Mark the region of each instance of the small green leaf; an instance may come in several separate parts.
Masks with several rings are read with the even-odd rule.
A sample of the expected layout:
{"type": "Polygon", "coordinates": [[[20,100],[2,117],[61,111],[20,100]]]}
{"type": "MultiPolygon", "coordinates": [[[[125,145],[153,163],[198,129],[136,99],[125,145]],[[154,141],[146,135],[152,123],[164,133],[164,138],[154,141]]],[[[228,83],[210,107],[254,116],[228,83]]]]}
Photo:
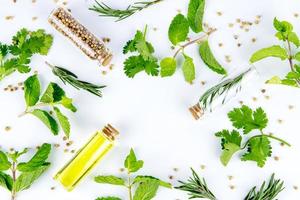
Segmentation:
{"type": "Polygon", "coordinates": [[[224,149],[221,156],[220,157],[221,163],[225,166],[227,166],[228,162],[230,161],[232,157],[236,152],[240,150],[240,146],[236,146],[238,145],[231,143],[228,143],[224,144],[224,149]]]}
{"type": "Polygon", "coordinates": [[[72,99],[65,96],[63,96],[61,101],[60,102],[61,105],[70,110],[73,112],[76,112],[77,110],[77,109],[73,104],[72,102],[74,101],[72,99]]]}
{"type": "Polygon", "coordinates": [[[170,25],[168,33],[169,37],[169,40],[173,43],[171,44],[176,45],[180,42],[182,42],[186,40],[189,32],[189,23],[185,16],[181,14],[179,14],[175,16],[170,25]]]}
{"type": "Polygon", "coordinates": [[[138,184],[143,183],[149,180],[157,180],[159,181],[159,185],[163,187],[170,188],[172,188],[172,185],[170,183],[163,181],[162,181],[159,179],[152,176],[136,176],[133,182],[134,184],[138,184]]]}
{"type": "Polygon", "coordinates": [[[136,156],[133,150],[134,149],[131,149],[129,154],[126,158],[124,164],[125,168],[127,169],[129,173],[136,172],[143,167],[144,162],[141,160],[137,160],[136,156]]]}
{"type": "Polygon", "coordinates": [[[282,60],[288,59],[288,55],[285,49],[278,45],[275,45],[273,46],[259,50],[252,55],[250,59],[250,62],[253,63],[268,57],[277,57],[281,59],[282,60]]]}
{"type": "Polygon", "coordinates": [[[184,77],[187,82],[192,84],[192,83],[195,78],[195,67],[193,61],[194,60],[190,57],[185,55],[184,54],[185,60],[183,64],[182,69],[184,77]]]}
{"type": "Polygon", "coordinates": [[[266,81],[266,83],[271,84],[281,84],[282,82],[280,78],[280,77],[277,76],[273,76],[272,78],[266,81]]]}
{"type": "Polygon", "coordinates": [[[95,200],[122,200],[122,199],[118,197],[114,197],[110,196],[108,197],[99,197],[95,200]]]}
{"type": "Polygon", "coordinates": [[[65,96],[65,92],[64,91],[58,84],[51,82],[48,86],[40,101],[44,103],[55,103],[61,101],[64,96],[65,96]]]}
{"type": "Polygon", "coordinates": [[[58,135],[59,131],[59,129],[58,125],[56,121],[50,114],[43,110],[37,109],[31,112],[31,114],[32,114],[41,120],[51,131],[54,135],[58,135]]]}
{"type": "Polygon", "coordinates": [[[191,28],[195,33],[198,33],[202,31],[203,29],[202,22],[203,24],[203,19],[205,4],[205,0],[190,0],[188,9],[188,13],[187,17],[191,28]]]}
{"type": "Polygon", "coordinates": [[[160,74],[161,72],[161,77],[164,77],[171,76],[175,73],[176,69],[176,61],[175,59],[171,57],[166,57],[168,58],[164,58],[160,63],[161,70],[160,74]]]}
{"type": "Polygon", "coordinates": [[[4,152],[0,151],[0,171],[4,171],[8,170],[11,166],[11,163],[9,161],[7,156],[4,152]]]}
{"type": "Polygon", "coordinates": [[[95,182],[103,184],[119,185],[124,186],[125,186],[125,182],[122,178],[114,176],[97,176],[94,178],[95,182]]]}
{"type": "Polygon", "coordinates": [[[56,107],[54,107],[54,110],[56,114],[56,116],[66,136],[69,138],[70,134],[70,124],[68,118],[56,107]]]}
{"type": "Polygon", "coordinates": [[[275,18],[274,18],[273,22],[274,28],[278,31],[282,33],[287,33],[292,31],[293,29],[292,23],[291,25],[289,22],[285,21],[280,21],[275,18]]]}
{"type": "Polygon", "coordinates": [[[289,34],[288,32],[288,36],[287,40],[291,42],[297,47],[299,47],[300,46],[300,42],[298,37],[296,33],[294,32],[290,32],[289,34]]]}
{"type": "Polygon", "coordinates": [[[133,200],[150,200],[154,198],[156,194],[159,187],[159,181],[154,179],[152,180],[148,180],[140,184],[136,190],[134,195],[133,200]]]}
{"type": "Polygon", "coordinates": [[[38,102],[40,94],[40,83],[37,75],[33,75],[28,78],[27,79],[24,83],[24,92],[26,104],[28,106],[33,106],[38,102]]]}
{"type": "Polygon", "coordinates": [[[201,58],[206,65],[213,71],[219,74],[221,74],[226,75],[227,73],[225,69],[221,66],[215,58],[210,48],[208,41],[204,41],[206,42],[201,43],[199,49],[199,51],[201,58]]]}
{"type": "Polygon", "coordinates": [[[300,52],[297,52],[294,57],[297,61],[300,61],[300,52]]]}
{"type": "MultiPolygon", "coordinates": [[[[134,41],[135,41],[135,46],[137,50],[146,62],[147,61],[157,61],[157,59],[151,54],[154,52],[154,48],[153,47],[150,43],[146,41],[144,34],[140,31],[137,31],[134,41]]],[[[146,33],[146,30],[145,31],[146,33]]]]}
{"type": "Polygon", "coordinates": [[[0,171],[0,186],[1,186],[6,189],[10,191],[12,190],[13,185],[13,181],[12,177],[8,175],[3,172],[0,171]]]}

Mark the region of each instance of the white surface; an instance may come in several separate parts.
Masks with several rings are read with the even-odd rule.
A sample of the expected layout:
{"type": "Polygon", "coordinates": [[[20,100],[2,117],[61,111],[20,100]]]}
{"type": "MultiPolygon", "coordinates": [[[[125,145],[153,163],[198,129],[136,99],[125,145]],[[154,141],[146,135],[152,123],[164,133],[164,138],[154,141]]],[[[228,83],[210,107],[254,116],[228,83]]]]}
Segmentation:
{"type": "MultiPolygon", "coordinates": [[[[194,121],[188,111],[188,107],[194,104],[203,92],[221,78],[206,68],[197,55],[197,46],[190,47],[186,52],[194,57],[197,69],[197,77],[193,85],[185,84],[180,69],[172,78],[149,77],[142,73],[131,80],[124,75],[122,63],[125,58],[120,49],[128,39],[132,38],[137,29],[142,29],[147,23],[150,28],[148,39],[154,44],[158,58],[172,55],[167,37],[168,25],[179,9],[186,13],[188,0],[168,0],[117,24],[112,19],[98,17],[95,13],[88,11],[85,0],[71,0],[68,5],[74,16],[99,37],[107,36],[113,39],[109,46],[114,53],[114,70],[103,76],[96,62],[90,60],[69,41],[47,23],[47,17],[56,4],[51,0],[39,0],[33,5],[30,0],[20,0],[15,4],[10,0],[0,0],[0,23],[1,27],[0,42],[10,42],[11,36],[22,27],[32,29],[43,28],[54,35],[54,43],[48,57],[35,56],[31,65],[33,71],[38,69],[44,88],[50,80],[61,83],[44,64],[45,60],[55,64],[67,67],[81,78],[93,82],[106,84],[108,86],[104,91],[104,98],[100,99],[83,91],[78,91],[68,86],[64,86],[69,96],[73,98],[78,110],[76,114],[68,113],[72,126],[71,139],[76,142],[70,149],[77,148],[87,140],[95,130],[100,129],[107,123],[112,123],[121,133],[118,145],[84,181],[70,194],[51,178],[55,173],[72,155],[63,153],[63,147],[53,150],[50,160],[53,164],[48,172],[44,175],[28,190],[20,193],[18,200],[71,200],[94,199],[99,196],[114,195],[127,199],[127,192],[121,188],[96,184],[92,179],[97,174],[114,174],[124,176],[118,171],[123,165],[123,161],[131,146],[135,149],[137,156],[145,161],[145,168],[139,173],[153,175],[168,181],[168,175],[174,175],[174,186],[178,179],[185,180],[190,174],[189,167],[195,168],[207,181],[212,191],[222,200],[241,200],[253,185],[259,185],[273,173],[285,180],[286,189],[278,197],[282,200],[299,200],[300,192],[293,189],[294,184],[300,186],[299,173],[300,138],[299,140],[300,90],[279,86],[266,86],[253,83],[252,89],[246,88],[239,97],[203,120],[194,121]],[[292,143],[292,148],[282,147],[273,141],[273,156],[279,156],[279,161],[270,158],[264,168],[258,168],[253,162],[240,162],[237,154],[226,168],[219,163],[220,144],[214,133],[224,128],[232,128],[226,116],[227,111],[238,105],[239,99],[254,108],[262,105],[267,112],[270,121],[266,131],[274,133],[292,143]],[[271,96],[268,101],[260,91],[262,87],[267,89],[266,95],[271,96]],[[16,16],[14,20],[8,21],[3,18],[8,15],[16,16]],[[228,180],[227,175],[234,175],[232,182],[228,180]],[[205,86],[200,85],[201,80],[208,82],[205,86]],[[295,105],[293,110],[288,110],[288,105],[295,105]],[[205,170],[200,170],[200,165],[207,165],[205,170]],[[236,189],[231,190],[228,185],[235,185],[236,189]],[[178,172],[172,171],[174,167],[180,168],[178,172]],[[277,119],[282,119],[284,123],[278,124],[277,119]],[[35,16],[39,17],[35,22],[31,19],[35,16]],[[252,101],[252,97],[257,97],[257,102],[252,101]],[[55,191],[49,190],[55,185],[55,191]],[[155,26],[158,31],[152,31],[155,26]]],[[[224,1],[208,0],[205,21],[219,30],[209,38],[212,48],[220,62],[230,71],[248,66],[247,61],[253,51],[276,42],[271,20],[276,17],[289,20],[294,24],[296,32],[300,33],[299,20],[292,15],[296,12],[300,12],[299,0],[271,0],[267,1],[255,0],[230,0],[224,1]],[[229,28],[228,23],[235,22],[236,18],[253,21],[256,15],[262,15],[261,23],[246,33],[237,27],[229,28]],[[234,33],[239,35],[242,45],[239,49],[233,37],[234,33]],[[225,62],[225,55],[229,55],[233,58],[230,64],[225,62]],[[257,37],[257,43],[251,43],[251,37],[257,37]],[[216,11],[222,11],[223,15],[218,17],[216,11]],[[219,42],[225,45],[221,48],[217,47],[219,42]]],[[[32,116],[16,117],[24,108],[23,92],[19,91],[14,93],[4,92],[3,88],[10,83],[15,84],[29,76],[16,73],[0,83],[0,144],[3,149],[15,148],[34,147],[44,142],[63,144],[62,133],[57,137],[53,136],[41,122],[32,116]],[[12,130],[8,132],[3,131],[6,125],[12,126],[12,130]]],[[[275,59],[268,59],[256,65],[264,80],[276,74],[284,75],[288,69],[287,64],[275,59]]],[[[185,193],[175,190],[160,189],[155,200],[187,199],[185,193]]],[[[129,1],[112,1],[105,1],[116,6],[125,7],[129,1]]],[[[0,188],[0,200],[10,199],[9,194],[0,188]]]]}

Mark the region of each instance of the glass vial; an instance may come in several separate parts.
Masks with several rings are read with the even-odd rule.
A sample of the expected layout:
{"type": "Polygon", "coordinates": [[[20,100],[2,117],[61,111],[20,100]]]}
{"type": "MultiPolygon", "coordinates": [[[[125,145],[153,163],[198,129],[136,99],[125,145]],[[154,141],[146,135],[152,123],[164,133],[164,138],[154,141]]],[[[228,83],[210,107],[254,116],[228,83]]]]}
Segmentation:
{"type": "Polygon", "coordinates": [[[95,135],[85,144],[67,164],[55,175],[54,179],[59,181],[63,185],[67,191],[72,191],[82,178],[86,176],[96,165],[111,149],[114,145],[115,138],[119,133],[118,131],[109,124],[104,127],[102,131],[97,131],[95,135]]]}
{"type": "Polygon", "coordinates": [[[89,57],[94,60],[98,60],[103,66],[107,66],[110,62],[112,58],[112,54],[110,52],[105,46],[105,44],[89,31],[72,16],[70,12],[61,7],[56,8],[49,16],[48,21],[54,28],[67,37],[78,47],[89,57]]]}
{"type": "Polygon", "coordinates": [[[258,79],[259,77],[258,73],[253,66],[247,70],[242,73],[232,75],[222,80],[216,85],[207,90],[200,98],[197,104],[189,108],[189,110],[193,117],[197,120],[203,117],[204,114],[212,112],[217,108],[225,104],[232,99],[237,96],[241,89],[249,86],[250,79],[252,83],[254,78],[258,79]]]}

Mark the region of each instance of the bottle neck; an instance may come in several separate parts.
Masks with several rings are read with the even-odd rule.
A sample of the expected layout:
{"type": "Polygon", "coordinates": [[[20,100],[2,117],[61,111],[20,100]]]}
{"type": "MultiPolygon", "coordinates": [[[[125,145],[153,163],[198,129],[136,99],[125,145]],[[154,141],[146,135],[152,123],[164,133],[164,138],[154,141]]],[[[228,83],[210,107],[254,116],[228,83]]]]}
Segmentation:
{"type": "Polygon", "coordinates": [[[109,124],[105,126],[102,130],[102,131],[106,137],[113,141],[115,140],[117,135],[119,135],[119,131],[114,128],[114,127],[109,124]]]}

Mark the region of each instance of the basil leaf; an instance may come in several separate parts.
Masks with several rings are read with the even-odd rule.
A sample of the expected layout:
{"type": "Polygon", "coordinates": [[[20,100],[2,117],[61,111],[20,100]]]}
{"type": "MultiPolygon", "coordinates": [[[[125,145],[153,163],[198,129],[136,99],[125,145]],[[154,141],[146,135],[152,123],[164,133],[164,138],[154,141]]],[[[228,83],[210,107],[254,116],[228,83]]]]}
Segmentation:
{"type": "Polygon", "coordinates": [[[26,105],[29,106],[33,106],[38,102],[40,94],[40,83],[37,75],[33,75],[28,78],[27,79],[24,83],[24,90],[26,105]]]}
{"type": "Polygon", "coordinates": [[[59,128],[57,123],[55,119],[47,112],[43,110],[37,109],[31,112],[31,114],[32,114],[41,120],[51,131],[54,135],[58,135],[59,131],[59,128]]]}
{"type": "Polygon", "coordinates": [[[180,42],[182,42],[186,40],[189,32],[189,23],[185,16],[181,14],[179,14],[175,16],[170,25],[168,33],[169,39],[172,43],[173,45],[177,45],[180,42]]]}

